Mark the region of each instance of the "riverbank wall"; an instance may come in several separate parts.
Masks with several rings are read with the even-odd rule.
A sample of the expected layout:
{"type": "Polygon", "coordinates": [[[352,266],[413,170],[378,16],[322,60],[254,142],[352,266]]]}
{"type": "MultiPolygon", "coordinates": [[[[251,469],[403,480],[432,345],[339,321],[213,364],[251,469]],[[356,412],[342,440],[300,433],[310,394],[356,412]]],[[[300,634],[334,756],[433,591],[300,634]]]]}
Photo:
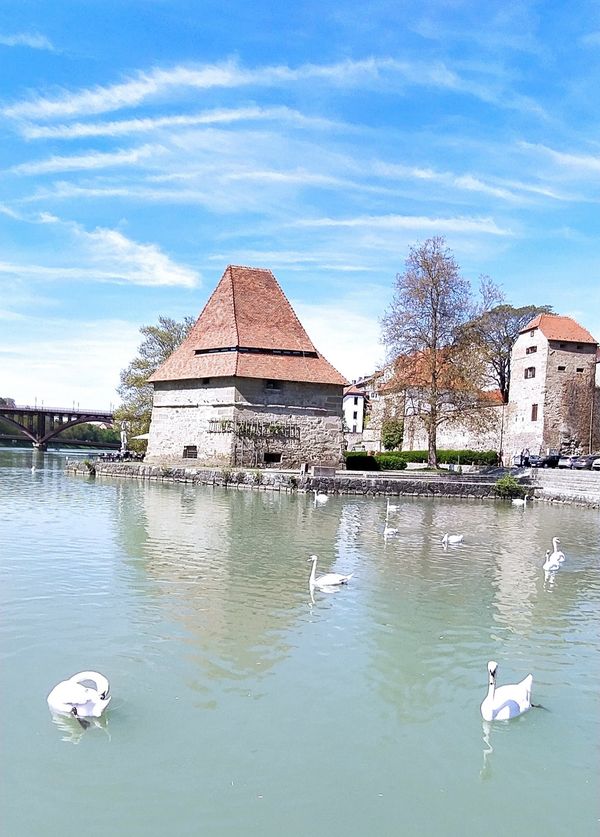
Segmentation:
{"type": "MultiPolygon", "coordinates": [[[[100,477],[117,477],[153,481],[186,483],[234,488],[262,489],[289,492],[308,492],[315,491],[330,494],[378,495],[432,497],[439,496],[484,499],[497,499],[495,483],[501,473],[487,474],[472,474],[417,472],[371,472],[339,471],[329,476],[315,476],[294,471],[266,470],[235,470],[211,468],[149,465],[144,463],[83,461],[79,460],[68,460],[67,472],[100,477]]],[[[526,473],[518,477],[526,489],[531,479],[526,473]]]]}

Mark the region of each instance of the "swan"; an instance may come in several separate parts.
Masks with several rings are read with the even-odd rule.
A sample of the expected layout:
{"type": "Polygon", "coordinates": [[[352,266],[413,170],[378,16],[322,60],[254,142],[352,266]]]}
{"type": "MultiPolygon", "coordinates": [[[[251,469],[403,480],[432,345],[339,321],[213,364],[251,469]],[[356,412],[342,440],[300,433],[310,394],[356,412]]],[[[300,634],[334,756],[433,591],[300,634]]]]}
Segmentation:
{"type": "Polygon", "coordinates": [[[527,500],[529,499],[527,495],[526,495],[522,498],[514,498],[512,501],[512,505],[515,506],[525,508],[526,506],[527,500]]]}
{"type": "Polygon", "coordinates": [[[519,683],[506,685],[496,688],[497,661],[489,661],[487,666],[489,678],[489,686],[487,695],[481,705],[481,713],[484,721],[505,720],[518,716],[531,708],[531,695],[533,676],[530,674],[519,683]]]}
{"type": "Polygon", "coordinates": [[[399,509],[399,505],[393,504],[391,504],[389,498],[387,500],[387,512],[394,512],[398,510],[399,509]]]}
{"type": "Polygon", "coordinates": [[[386,521],[386,525],[383,531],[383,532],[384,537],[392,536],[397,534],[399,533],[399,529],[395,527],[391,527],[387,525],[386,521]]]}
{"type": "Polygon", "coordinates": [[[323,504],[327,503],[329,498],[326,494],[322,493],[320,493],[315,490],[314,493],[315,497],[314,501],[315,505],[319,504],[323,504]]]}
{"type": "Polygon", "coordinates": [[[449,545],[456,545],[462,543],[464,538],[462,534],[451,535],[447,533],[442,537],[442,543],[445,548],[449,545]]]}
{"type": "Polygon", "coordinates": [[[309,588],[312,589],[313,587],[324,588],[346,584],[354,574],[344,575],[337,573],[329,573],[316,577],[316,566],[318,558],[316,555],[312,555],[307,561],[312,562],[312,566],[309,579],[309,588]]]}
{"type": "Polygon", "coordinates": [[[97,672],[91,671],[81,671],[70,678],[57,684],[48,695],[47,700],[49,708],[54,713],[65,715],[72,715],[78,718],[83,717],[100,717],[111,699],[109,682],[105,676],[97,672]]]}
{"type": "Polygon", "coordinates": [[[546,550],[543,568],[546,572],[556,571],[560,568],[565,559],[564,553],[557,548],[561,541],[556,537],[552,538],[553,548],[553,552],[550,554],[550,550],[546,550]]]}

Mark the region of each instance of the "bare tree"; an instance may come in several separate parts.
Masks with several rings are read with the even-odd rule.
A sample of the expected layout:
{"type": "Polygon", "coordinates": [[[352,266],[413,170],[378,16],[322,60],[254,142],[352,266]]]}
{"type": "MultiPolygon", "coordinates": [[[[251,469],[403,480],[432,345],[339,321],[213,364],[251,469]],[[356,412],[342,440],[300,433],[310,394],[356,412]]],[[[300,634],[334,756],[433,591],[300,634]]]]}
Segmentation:
{"type": "MultiPolygon", "coordinates": [[[[437,431],[440,424],[465,416],[468,412],[481,415],[481,391],[483,380],[483,365],[479,354],[465,335],[465,325],[483,311],[474,302],[470,285],[461,275],[459,267],[443,237],[434,237],[410,249],[403,274],[397,273],[393,300],[382,321],[384,342],[394,362],[393,388],[404,391],[411,412],[417,413],[424,423],[428,438],[428,465],[437,467],[437,431]]],[[[483,285],[483,308],[487,302],[483,285]]]]}

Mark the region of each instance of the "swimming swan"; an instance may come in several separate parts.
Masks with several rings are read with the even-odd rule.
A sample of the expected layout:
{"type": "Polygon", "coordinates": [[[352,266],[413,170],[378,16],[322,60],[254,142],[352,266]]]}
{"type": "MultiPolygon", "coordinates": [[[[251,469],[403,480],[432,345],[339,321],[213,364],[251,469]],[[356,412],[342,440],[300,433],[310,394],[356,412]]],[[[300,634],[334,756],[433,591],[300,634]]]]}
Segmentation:
{"type": "Polygon", "coordinates": [[[515,506],[525,508],[526,506],[527,500],[529,499],[527,495],[524,496],[526,497],[520,498],[514,498],[512,501],[512,505],[515,506]]]}
{"type": "Polygon", "coordinates": [[[449,545],[456,545],[462,543],[464,538],[463,534],[451,535],[447,533],[442,537],[442,543],[445,548],[449,545]]]}
{"type": "Polygon", "coordinates": [[[488,721],[509,719],[518,716],[531,708],[531,695],[533,676],[530,674],[517,684],[509,684],[496,688],[496,676],[498,664],[494,661],[488,661],[489,686],[487,695],[481,705],[481,714],[484,720],[488,721]]]}
{"type": "Polygon", "coordinates": [[[324,504],[328,502],[328,495],[327,495],[323,493],[318,493],[315,489],[314,494],[315,496],[314,501],[315,505],[320,504],[324,504]]]}
{"type": "Polygon", "coordinates": [[[546,573],[558,571],[565,559],[564,553],[560,550],[558,548],[560,541],[558,537],[554,537],[552,540],[553,548],[553,552],[550,554],[550,550],[546,550],[544,563],[542,567],[546,573]]]}
{"type": "Polygon", "coordinates": [[[314,587],[320,588],[336,586],[348,583],[353,574],[345,575],[337,573],[329,573],[316,577],[316,566],[318,558],[316,555],[312,555],[307,561],[312,562],[312,566],[309,578],[309,588],[312,589],[314,587]]]}
{"type": "Polygon", "coordinates": [[[399,509],[399,505],[395,504],[391,504],[389,498],[387,500],[387,512],[394,512],[398,510],[399,509]]]}
{"type": "Polygon", "coordinates": [[[82,671],[56,685],[48,695],[47,700],[50,710],[54,713],[79,717],[100,717],[111,700],[109,682],[102,674],[92,671],[82,671]]]}

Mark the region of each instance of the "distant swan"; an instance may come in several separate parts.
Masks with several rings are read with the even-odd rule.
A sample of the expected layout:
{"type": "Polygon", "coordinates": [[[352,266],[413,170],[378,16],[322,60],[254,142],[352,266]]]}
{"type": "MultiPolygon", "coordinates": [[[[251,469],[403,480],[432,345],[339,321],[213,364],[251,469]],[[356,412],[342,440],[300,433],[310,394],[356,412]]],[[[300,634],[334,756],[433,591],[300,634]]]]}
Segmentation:
{"type": "Polygon", "coordinates": [[[90,671],[82,671],[56,685],[49,694],[47,698],[48,706],[52,712],[65,715],[72,715],[78,718],[93,717],[100,717],[111,700],[109,683],[106,677],[98,672],[90,671]]]}
{"type": "Polygon", "coordinates": [[[383,531],[383,532],[384,537],[392,536],[397,534],[399,533],[399,529],[395,527],[391,527],[387,525],[386,521],[386,525],[383,531]]]}
{"type": "Polygon", "coordinates": [[[399,510],[399,505],[393,504],[391,504],[389,498],[387,500],[387,511],[389,514],[390,510],[392,512],[399,510]]]}
{"type": "Polygon", "coordinates": [[[456,545],[462,543],[464,538],[462,534],[451,535],[447,533],[442,537],[442,543],[445,548],[449,545],[456,545]]]}
{"type": "Polygon", "coordinates": [[[318,493],[315,489],[314,494],[315,496],[314,501],[315,505],[320,504],[324,504],[328,502],[328,495],[327,495],[323,493],[318,493]]]}
{"type": "Polygon", "coordinates": [[[526,495],[522,498],[514,498],[512,501],[512,505],[515,506],[525,508],[528,499],[529,499],[527,495],[526,495]]]}
{"type": "Polygon", "coordinates": [[[316,555],[312,555],[307,561],[312,562],[312,566],[309,579],[309,588],[312,589],[314,587],[320,588],[336,586],[348,583],[353,574],[345,575],[337,573],[329,573],[316,577],[316,566],[318,558],[316,555]]]}
{"type": "Polygon", "coordinates": [[[519,683],[506,685],[496,688],[496,676],[498,664],[494,661],[488,661],[489,686],[487,695],[481,705],[481,712],[483,719],[487,721],[508,719],[518,716],[531,708],[531,695],[533,676],[530,674],[519,683]]]}

